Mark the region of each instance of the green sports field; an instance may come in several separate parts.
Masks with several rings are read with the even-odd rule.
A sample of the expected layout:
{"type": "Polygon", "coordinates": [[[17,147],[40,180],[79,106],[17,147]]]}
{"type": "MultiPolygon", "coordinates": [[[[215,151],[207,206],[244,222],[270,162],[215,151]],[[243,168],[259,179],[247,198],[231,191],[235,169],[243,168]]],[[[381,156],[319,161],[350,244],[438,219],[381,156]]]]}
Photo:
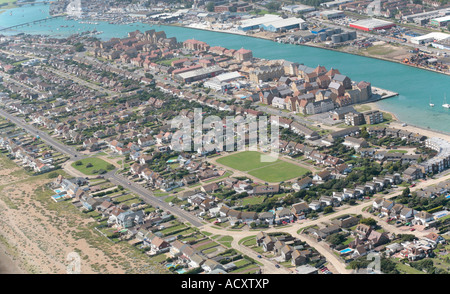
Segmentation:
{"type": "Polygon", "coordinates": [[[267,155],[256,151],[245,151],[221,158],[216,161],[219,163],[228,166],[237,170],[245,172],[266,182],[272,182],[270,183],[285,181],[294,178],[300,177],[305,174],[309,170],[279,159],[273,158],[274,160],[270,162],[261,162],[261,155],[267,155]]]}

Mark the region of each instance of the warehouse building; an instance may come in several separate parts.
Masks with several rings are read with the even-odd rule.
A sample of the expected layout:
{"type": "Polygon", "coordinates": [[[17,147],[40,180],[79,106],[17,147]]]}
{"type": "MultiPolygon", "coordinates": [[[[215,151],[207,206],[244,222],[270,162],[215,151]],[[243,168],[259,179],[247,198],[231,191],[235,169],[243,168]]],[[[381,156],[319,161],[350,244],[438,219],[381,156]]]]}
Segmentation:
{"type": "Polygon", "coordinates": [[[262,24],[269,22],[283,19],[280,16],[272,14],[265,14],[264,16],[260,17],[243,20],[242,20],[240,25],[238,28],[239,30],[246,31],[252,30],[259,29],[262,24]]]}
{"type": "Polygon", "coordinates": [[[343,11],[337,10],[327,10],[320,12],[319,17],[320,15],[320,18],[329,20],[338,18],[343,17],[345,17],[345,15],[343,11]]]}
{"type": "Polygon", "coordinates": [[[219,67],[221,66],[214,65],[206,68],[203,68],[191,71],[185,72],[175,75],[175,79],[176,79],[185,83],[189,83],[200,80],[217,76],[219,74],[224,72],[223,68],[219,67]]]}
{"type": "Polygon", "coordinates": [[[450,34],[448,34],[440,32],[433,32],[428,34],[416,37],[411,38],[410,41],[411,43],[421,45],[419,44],[424,44],[432,42],[438,42],[446,40],[450,38],[450,34]]]}
{"type": "Polygon", "coordinates": [[[436,26],[441,27],[445,26],[450,23],[450,15],[447,15],[447,16],[435,18],[430,20],[431,25],[432,25],[436,26]]]}
{"type": "Polygon", "coordinates": [[[291,13],[301,13],[310,12],[315,10],[315,7],[301,4],[297,4],[295,5],[287,5],[281,8],[282,10],[287,11],[291,13]]]}
{"type": "Polygon", "coordinates": [[[373,19],[368,19],[360,20],[350,24],[349,26],[352,28],[359,29],[365,31],[373,31],[387,29],[391,28],[395,26],[396,26],[395,23],[383,20],[376,19],[372,18],[373,19]]]}
{"type": "Polygon", "coordinates": [[[298,28],[302,29],[306,28],[306,24],[304,20],[300,18],[292,17],[290,18],[272,21],[261,24],[260,28],[261,28],[267,31],[276,32],[284,31],[293,29],[298,28]]]}

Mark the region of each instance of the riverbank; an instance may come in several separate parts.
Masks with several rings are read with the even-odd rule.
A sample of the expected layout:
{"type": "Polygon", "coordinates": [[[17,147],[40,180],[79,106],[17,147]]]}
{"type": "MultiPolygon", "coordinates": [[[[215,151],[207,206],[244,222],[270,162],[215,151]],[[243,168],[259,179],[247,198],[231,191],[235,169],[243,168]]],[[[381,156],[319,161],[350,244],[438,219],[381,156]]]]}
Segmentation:
{"type": "MultiPolygon", "coordinates": [[[[411,67],[429,71],[450,76],[450,72],[445,72],[439,71],[429,68],[414,65],[405,63],[400,61],[393,58],[388,58],[368,53],[369,54],[354,53],[343,50],[338,49],[325,46],[315,43],[303,43],[297,45],[329,50],[342,53],[364,57],[367,57],[396,63],[411,67]]],[[[221,30],[208,28],[204,27],[183,25],[179,24],[163,24],[169,26],[181,27],[199,30],[209,31],[213,32],[231,34],[249,37],[261,39],[276,42],[272,37],[266,37],[262,35],[248,35],[248,34],[230,30],[221,30]]]]}

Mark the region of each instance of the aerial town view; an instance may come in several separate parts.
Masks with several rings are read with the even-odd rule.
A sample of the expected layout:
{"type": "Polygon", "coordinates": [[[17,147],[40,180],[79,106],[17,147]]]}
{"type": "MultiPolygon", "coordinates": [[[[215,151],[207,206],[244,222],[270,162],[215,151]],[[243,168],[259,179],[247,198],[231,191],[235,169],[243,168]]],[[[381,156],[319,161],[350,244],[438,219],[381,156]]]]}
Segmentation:
{"type": "MultiPolygon", "coordinates": [[[[363,274],[418,275],[450,274],[450,0],[87,0],[0,0],[0,274],[162,274],[191,279],[177,288],[202,288],[192,278],[214,274],[303,275],[363,274]]],[[[253,280],[253,288],[264,287],[266,280],[253,280]]]]}

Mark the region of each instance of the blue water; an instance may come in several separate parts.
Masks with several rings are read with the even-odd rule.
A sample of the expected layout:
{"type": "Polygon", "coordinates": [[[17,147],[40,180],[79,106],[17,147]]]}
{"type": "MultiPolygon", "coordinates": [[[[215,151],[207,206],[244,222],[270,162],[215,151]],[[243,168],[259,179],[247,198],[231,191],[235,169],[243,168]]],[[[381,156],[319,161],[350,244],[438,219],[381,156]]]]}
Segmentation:
{"type": "MultiPolygon", "coordinates": [[[[373,86],[397,92],[399,96],[378,102],[379,106],[383,109],[395,113],[400,120],[414,125],[450,133],[450,109],[441,108],[446,93],[450,104],[450,76],[436,73],[392,62],[359,56],[312,47],[276,43],[271,41],[243,36],[178,27],[168,26],[154,26],[138,23],[127,25],[115,25],[100,21],[98,25],[88,24],[81,24],[77,21],[58,18],[44,23],[20,28],[20,32],[35,34],[47,34],[57,37],[67,36],[74,33],[96,29],[105,33],[96,36],[104,40],[114,37],[125,37],[129,31],[139,30],[144,31],[149,29],[164,30],[168,37],[175,36],[179,42],[193,38],[204,41],[213,46],[222,46],[228,48],[239,49],[243,47],[252,50],[255,57],[271,59],[282,59],[305,64],[312,67],[323,65],[328,69],[332,67],[356,81],[364,80],[371,82],[373,86]],[[430,98],[436,106],[432,108],[428,106],[430,98]],[[69,25],[66,29],[60,25],[69,25]]],[[[12,9],[0,14],[0,27],[6,27],[34,20],[46,18],[50,7],[46,4],[34,4],[36,5],[12,9]]],[[[18,31],[9,33],[14,34],[18,31]]]]}
{"type": "Polygon", "coordinates": [[[352,251],[352,249],[351,248],[347,248],[345,249],[340,251],[340,253],[347,253],[352,251]]]}

